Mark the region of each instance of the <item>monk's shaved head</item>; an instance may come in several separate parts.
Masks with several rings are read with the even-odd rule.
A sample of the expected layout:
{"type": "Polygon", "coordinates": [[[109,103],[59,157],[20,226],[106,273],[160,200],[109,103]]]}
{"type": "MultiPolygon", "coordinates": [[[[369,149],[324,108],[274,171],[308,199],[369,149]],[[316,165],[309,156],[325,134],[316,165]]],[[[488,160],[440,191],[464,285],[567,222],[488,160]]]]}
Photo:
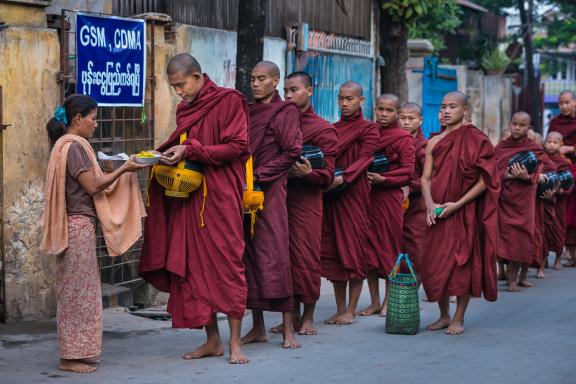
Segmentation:
{"type": "Polygon", "coordinates": [[[363,95],[363,89],[361,85],[357,82],[353,81],[347,81],[340,86],[340,89],[344,89],[344,88],[352,90],[356,93],[358,97],[364,96],[363,95]]]}
{"type": "Polygon", "coordinates": [[[518,111],[513,114],[512,119],[516,118],[523,119],[527,119],[529,125],[531,122],[531,117],[527,112],[523,111],[518,111]]]}
{"type": "Polygon", "coordinates": [[[400,109],[400,112],[414,112],[420,116],[422,116],[422,109],[420,105],[414,102],[407,102],[409,103],[405,103],[400,109]]]}
{"type": "Polygon", "coordinates": [[[572,99],[575,99],[575,95],[574,91],[570,90],[563,90],[559,95],[559,97],[561,97],[565,95],[569,95],[572,99]]]}
{"type": "Polygon", "coordinates": [[[444,99],[449,98],[453,98],[457,99],[462,107],[468,107],[468,99],[466,95],[462,92],[458,91],[451,91],[453,92],[449,92],[444,95],[444,99]]]}
{"type": "Polygon", "coordinates": [[[299,71],[289,74],[286,78],[286,80],[297,79],[299,79],[304,85],[304,86],[308,88],[314,86],[312,85],[313,83],[312,78],[308,73],[300,71],[299,71]]]}
{"type": "Polygon", "coordinates": [[[554,132],[549,132],[547,135],[547,139],[553,139],[563,141],[563,137],[559,132],[553,131],[554,132]]]}
{"type": "Polygon", "coordinates": [[[167,75],[173,75],[177,73],[181,73],[184,75],[189,75],[194,73],[198,73],[202,74],[202,70],[200,65],[196,59],[192,55],[185,53],[174,55],[174,57],[169,61],[167,68],[167,75]]]}
{"type": "Polygon", "coordinates": [[[253,72],[256,69],[261,69],[265,71],[269,76],[275,78],[275,77],[280,78],[280,70],[278,66],[274,63],[269,61],[261,61],[253,68],[253,72]]]}
{"type": "Polygon", "coordinates": [[[387,94],[383,94],[378,97],[376,102],[378,102],[384,100],[391,101],[395,103],[396,109],[399,109],[400,105],[400,103],[399,99],[396,95],[388,93],[387,94]]]}

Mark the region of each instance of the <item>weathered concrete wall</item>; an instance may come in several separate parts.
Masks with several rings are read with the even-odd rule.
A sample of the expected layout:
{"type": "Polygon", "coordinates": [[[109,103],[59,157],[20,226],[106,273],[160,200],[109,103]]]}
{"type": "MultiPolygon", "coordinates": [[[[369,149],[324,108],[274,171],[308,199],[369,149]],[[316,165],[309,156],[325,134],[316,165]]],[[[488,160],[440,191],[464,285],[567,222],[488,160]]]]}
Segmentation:
{"type": "MultiPolygon", "coordinates": [[[[511,77],[496,75],[484,75],[484,72],[470,70],[463,66],[442,66],[455,69],[457,74],[458,89],[466,93],[471,109],[471,118],[472,122],[484,131],[490,138],[493,143],[498,143],[502,130],[508,126],[512,114],[513,102],[514,98],[513,91],[513,83],[511,77]]],[[[409,92],[409,100],[422,104],[422,74],[408,69],[407,73],[409,92]]]]}
{"type": "MultiPolygon", "coordinates": [[[[2,212],[5,223],[3,227],[7,321],[40,319],[53,315],[55,311],[54,289],[55,259],[41,255],[38,250],[41,237],[39,222],[43,207],[44,183],[49,152],[45,125],[58,103],[58,88],[55,76],[59,69],[59,45],[56,31],[44,28],[45,19],[36,26],[8,26],[0,31],[0,83],[4,96],[4,122],[13,125],[3,132],[3,203],[2,212]]],[[[26,19],[29,9],[22,6],[22,18],[26,19]]]]}

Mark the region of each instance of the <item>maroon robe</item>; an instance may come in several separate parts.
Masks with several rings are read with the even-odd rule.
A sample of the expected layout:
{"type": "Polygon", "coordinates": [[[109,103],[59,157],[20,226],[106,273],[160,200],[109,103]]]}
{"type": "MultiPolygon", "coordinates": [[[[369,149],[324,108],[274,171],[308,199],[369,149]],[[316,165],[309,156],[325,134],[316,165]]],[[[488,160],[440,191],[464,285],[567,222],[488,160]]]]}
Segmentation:
{"type": "Polygon", "coordinates": [[[264,209],[257,215],[253,239],[247,229],[245,236],[246,250],[245,254],[246,276],[248,287],[247,307],[253,309],[283,312],[293,311],[293,287],[290,264],[288,218],[286,202],[288,172],[300,155],[302,142],[301,127],[301,114],[295,103],[283,102],[277,92],[271,103],[263,104],[251,104],[249,108],[250,124],[249,134],[254,170],[254,179],[264,190],[264,209]]]}
{"type": "Polygon", "coordinates": [[[335,125],[338,136],[338,156],[336,162],[336,168],[344,169],[343,178],[347,188],[343,191],[324,194],[324,209],[322,233],[321,258],[322,276],[332,281],[348,281],[354,279],[364,279],[366,275],[366,263],[365,256],[367,239],[366,235],[369,223],[370,189],[366,171],[372,161],[378,142],[379,128],[376,123],[363,119],[361,111],[353,117],[343,117],[335,125]]]}
{"type": "Polygon", "coordinates": [[[294,294],[297,301],[307,304],[314,304],[320,297],[321,272],[320,257],[322,228],[323,190],[330,186],[334,178],[334,171],[337,153],[337,136],[336,129],[331,124],[314,113],[311,107],[303,113],[302,128],[302,144],[318,146],[324,154],[324,168],[315,169],[309,174],[300,178],[289,178],[287,200],[289,227],[289,243],[294,294]]]}
{"type": "MultiPolygon", "coordinates": [[[[534,243],[533,259],[532,266],[536,268],[542,268],[543,257],[548,254],[548,248],[546,238],[546,218],[550,213],[554,214],[556,196],[550,199],[543,199],[537,196],[536,201],[535,220],[534,243]],[[552,206],[551,213],[547,206],[552,206]]],[[[542,162],[543,164],[541,173],[556,172],[557,170],[556,166],[544,152],[542,155],[542,162]]]]}
{"type": "MultiPolygon", "coordinates": [[[[558,115],[550,121],[548,132],[559,132],[563,137],[563,144],[569,146],[576,146],[576,117],[567,117],[563,115],[558,115]]],[[[566,222],[565,245],[570,246],[576,246],[576,190],[574,190],[569,194],[561,199],[566,199],[566,205],[565,218],[566,222]]],[[[566,156],[574,163],[576,163],[576,153],[572,153],[567,155],[566,156]]],[[[573,173],[576,177],[576,170],[573,170],[573,173]]]]}
{"type": "Polygon", "coordinates": [[[370,196],[370,222],[368,230],[368,243],[366,255],[367,270],[377,270],[379,276],[386,277],[392,271],[401,248],[403,219],[404,215],[402,204],[403,196],[401,188],[409,184],[413,173],[415,157],[414,150],[414,138],[404,129],[399,126],[398,121],[386,128],[379,127],[380,138],[375,153],[384,153],[388,158],[390,165],[390,171],[380,174],[386,178],[383,183],[372,185],[370,196]]]}
{"type": "Polygon", "coordinates": [[[242,259],[244,247],[242,221],[242,193],[244,181],[244,162],[248,149],[248,112],[244,97],[238,91],[217,87],[205,74],[205,84],[193,103],[183,101],[178,105],[176,113],[177,130],[157,149],[162,152],[179,143],[179,134],[188,131],[185,158],[202,164],[207,190],[203,214],[204,228],[200,218],[203,202],[203,187],[191,193],[188,198],[173,198],[164,196],[164,189],[152,177],[148,190],[149,206],[145,223],[144,238],[139,267],[139,273],[143,279],[161,291],[170,293],[168,310],[172,315],[173,326],[180,328],[198,328],[211,323],[213,314],[220,312],[241,320],[245,311],[247,290],[242,259]]]}
{"type": "Polygon", "coordinates": [[[434,162],[431,181],[431,192],[434,203],[457,202],[482,177],[486,185],[486,191],[478,197],[445,219],[437,219],[436,224],[427,228],[423,248],[420,271],[424,288],[430,301],[436,301],[449,296],[462,296],[471,295],[479,298],[482,293],[487,301],[495,301],[497,297],[496,255],[498,222],[498,195],[500,186],[494,149],[488,137],[479,129],[472,125],[465,125],[449,133],[436,144],[432,152],[434,162]]]}
{"type": "MultiPolygon", "coordinates": [[[[553,204],[554,212],[553,220],[546,233],[548,249],[558,255],[562,254],[566,240],[566,235],[567,229],[566,220],[567,200],[574,194],[572,190],[568,190],[561,193],[557,193],[553,204]]],[[[567,170],[571,170],[572,166],[570,161],[566,157],[559,153],[557,153],[548,155],[557,168],[557,172],[562,172],[567,170]]]]}
{"type": "Polygon", "coordinates": [[[498,158],[498,171],[502,186],[499,201],[499,234],[504,241],[500,241],[498,249],[498,257],[504,260],[513,261],[532,265],[534,259],[536,208],[537,179],[542,170],[542,147],[534,141],[526,137],[519,141],[510,137],[500,142],[496,147],[496,154],[498,158]],[[509,160],[518,153],[524,151],[532,151],[538,158],[538,167],[528,181],[516,179],[504,179],[509,167],[509,160]]]}
{"type": "Polygon", "coordinates": [[[419,265],[422,255],[422,245],[427,227],[426,218],[426,208],[424,200],[421,193],[421,179],[423,172],[427,142],[420,130],[414,139],[415,153],[415,163],[414,172],[409,185],[409,206],[404,215],[402,246],[402,252],[408,254],[413,263],[416,273],[419,273],[419,265]]]}

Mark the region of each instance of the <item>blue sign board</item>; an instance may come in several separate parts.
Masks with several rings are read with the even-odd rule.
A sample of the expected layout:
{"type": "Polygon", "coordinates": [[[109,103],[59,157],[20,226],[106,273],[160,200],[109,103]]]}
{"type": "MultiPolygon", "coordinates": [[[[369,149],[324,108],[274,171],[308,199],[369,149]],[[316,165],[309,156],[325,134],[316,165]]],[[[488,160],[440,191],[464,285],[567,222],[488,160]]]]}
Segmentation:
{"type": "Polygon", "coordinates": [[[115,17],[99,16],[77,13],[76,18],[77,76],[76,89],[77,93],[85,94],[94,98],[100,106],[140,106],[144,105],[146,65],[146,33],[144,20],[115,17]]]}

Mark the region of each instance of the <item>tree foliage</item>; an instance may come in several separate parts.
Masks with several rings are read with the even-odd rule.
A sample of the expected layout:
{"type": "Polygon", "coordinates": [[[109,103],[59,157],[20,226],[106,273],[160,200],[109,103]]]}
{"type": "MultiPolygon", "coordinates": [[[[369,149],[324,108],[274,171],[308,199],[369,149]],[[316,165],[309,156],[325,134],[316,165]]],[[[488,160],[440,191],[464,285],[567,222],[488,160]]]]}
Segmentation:
{"type": "Polygon", "coordinates": [[[455,32],[462,22],[462,13],[461,9],[457,4],[455,0],[437,1],[437,6],[429,6],[426,11],[416,17],[409,28],[409,38],[420,38],[429,39],[437,52],[445,48],[444,39],[445,34],[455,32]]]}
{"type": "Polygon", "coordinates": [[[542,20],[547,29],[547,33],[545,37],[536,37],[534,40],[534,45],[536,49],[554,49],[572,44],[576,44],[576,3],[572,0],[559,0],[551,1],[551,0],[546,3],[554,7],[554,12],[551,19],[547,19],[542,20]]]}
{"type": "Polygon", "coordinates": [[[391,17],[394,22],[405,25],[408,29],[408,33],[409,38],[421,38],[430,40],[437,51],[445,48],[444,41],[444,34],[454,32],[461,23],[461,11],[455,0],[382,0],[382,7],[391,17]]]}

